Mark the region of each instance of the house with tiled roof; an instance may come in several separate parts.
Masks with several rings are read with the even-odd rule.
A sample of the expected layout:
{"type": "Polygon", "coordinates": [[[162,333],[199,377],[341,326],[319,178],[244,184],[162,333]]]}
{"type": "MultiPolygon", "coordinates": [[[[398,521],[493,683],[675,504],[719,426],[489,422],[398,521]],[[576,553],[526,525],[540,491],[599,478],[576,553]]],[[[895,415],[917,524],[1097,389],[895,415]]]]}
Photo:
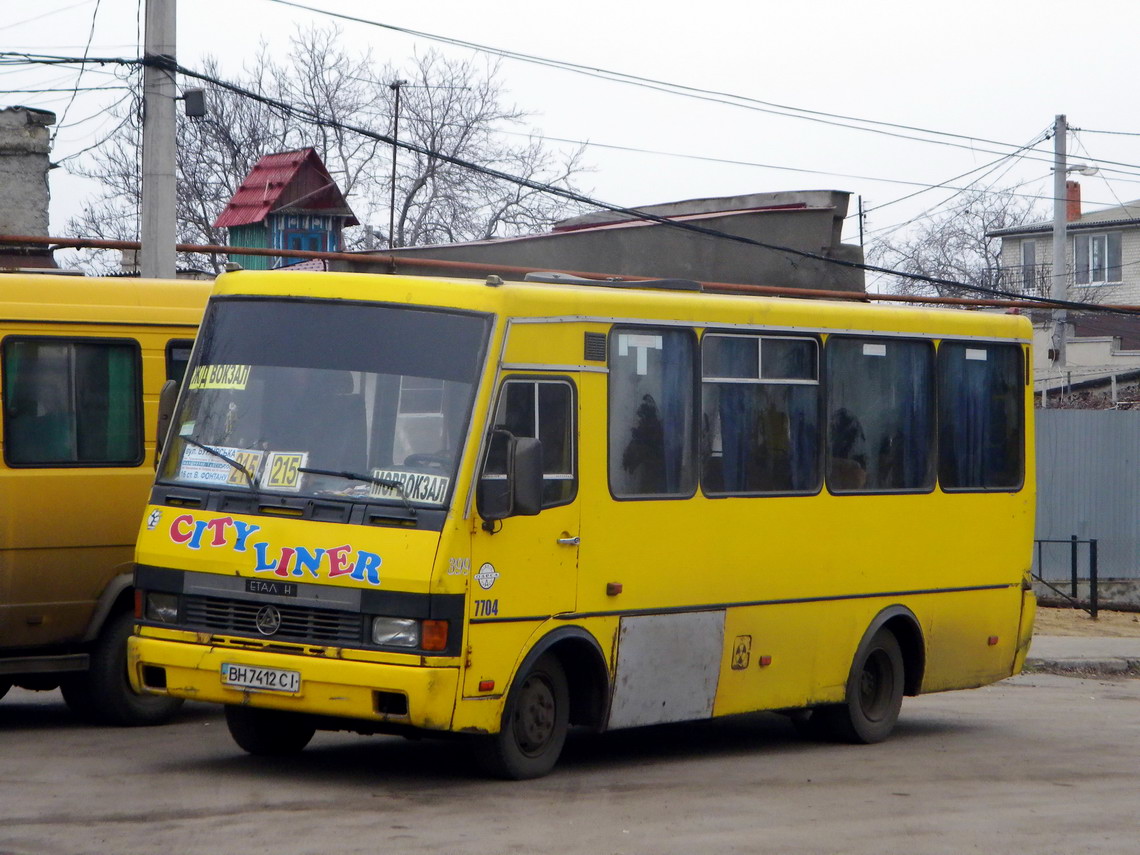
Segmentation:
{"type": "MultiPolygon", "coordinates": [[[[1065,250],[1067,295],[1070,300],[1093,304],[1140,305],[1140,199],[1088,213],[1082,211],[1079,183],[1070,180],[1067,184],[1065,250]]],[[[1068,318],[1073,330],[1066,344],[1066,365],[1060,366],[1051,361],[1052,333],[1048,312],[1035,313],[1035,386],[1038,392],[1095,389],[1110,405],[1120,396],[1122,384],[1133,388],[1140,380],[1140,317],[1071,311],[1068,318]]],[[[1003,290],[1045,297],[1052,295],[1052,262],[1053,224],[1052,219],[991,232],[987,236],[1001,238],[1001,275],[997,286],[1003,290]]]]}
{"type": "MultiPolygon", "coordinates": [[[[359,224],[340,189],[314,148],[265,155],[255,164],[214,224],[218,228],[227,228],[229,246],[324,251],[341,251],[343,247],[343,228],[359,224]]],[[[229,258],[248,269],[268,269],[292,264],[296,259],[234,253],[229,258]]]]}

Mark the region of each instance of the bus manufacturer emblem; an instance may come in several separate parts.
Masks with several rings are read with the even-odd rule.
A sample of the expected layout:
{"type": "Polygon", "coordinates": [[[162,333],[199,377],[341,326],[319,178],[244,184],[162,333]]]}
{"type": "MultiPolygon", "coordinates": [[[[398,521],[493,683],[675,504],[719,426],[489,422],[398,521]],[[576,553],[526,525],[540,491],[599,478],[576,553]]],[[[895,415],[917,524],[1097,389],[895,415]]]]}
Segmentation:
{"type": "Polygon", "coordinates": [[[500,575],[490,563],[484,563],[474,578],[485,591],[491,589],[500,575]]]}
{"type": "Polygon", "coordinates": [[[266,636],[272,636],[280,629],[281,623],[281,615],[278,609],[272,605],[265,605],[258,612],[255,619],[255,626],[259,633],[266,636]]]}

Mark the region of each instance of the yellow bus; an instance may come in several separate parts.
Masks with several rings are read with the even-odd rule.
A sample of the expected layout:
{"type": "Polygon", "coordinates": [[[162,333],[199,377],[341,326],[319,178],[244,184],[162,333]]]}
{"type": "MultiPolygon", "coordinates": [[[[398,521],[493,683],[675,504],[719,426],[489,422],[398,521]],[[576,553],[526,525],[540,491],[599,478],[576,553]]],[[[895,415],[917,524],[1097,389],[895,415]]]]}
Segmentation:
{"type": "Polygon", "coordinates": [[[333,274],[235,272],[219,277],[178,403],[137,547],[138,627],[130,642],[130,674],[141,691],[221,703],[236,744],[253,754],[283,754],[303,749],[318,728],[375,733],[448,732],[466,736],[487,771],[508,778],[535,777],[553,768],[570,725],[604,730],[765,710],[787,711],[808,734],[876,743],[891,733],[904,695],[980,686],[1018,673],[1028,649],[1035,606],[1029,583],[1034,504],[1028,321],[1012,315],[702,293],[697,283],[509,282],[333,274]]]}
{"type": "Polygon", "coordinates": [[[146,724],[163,720],[181,703],[175,699],[134,694],[127,679],[126,642],[134,621],[133,552],[138,524],[154,475],[154,430],[160,386],[183,371],[210,289],[209,284],[27,274],[0,274],[0,509],[0,697],[14,684],[39,691],[61,687],[68,706],[98,721],[120,724],[146,724]]]}

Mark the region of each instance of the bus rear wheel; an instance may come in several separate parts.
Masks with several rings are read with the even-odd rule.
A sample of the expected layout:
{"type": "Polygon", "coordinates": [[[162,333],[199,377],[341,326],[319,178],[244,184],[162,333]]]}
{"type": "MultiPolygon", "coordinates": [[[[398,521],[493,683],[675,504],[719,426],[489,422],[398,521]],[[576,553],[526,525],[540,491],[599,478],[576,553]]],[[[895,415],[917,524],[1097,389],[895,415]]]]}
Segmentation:
{"type": "Polygon", "coordinates": [[[890,735],[897,721],[904,692],[904,668],[901,650],[894,634],[886,629],[879,629],[853,664],[847,684],[845,703],[815,708],[802,724],[802,731],[809,735],[858,744],[869,744],[882,741],[890,735]]]}
{"type": "Polygon", "coordinates": [[[484,771],[497,777],[516,780],[536,778],[549,774],[562,750],[568,729],[569,715],[569,692],[565,673],[557,658],[551,655],[541,656],[526,674],[517,680],[510,690],[499,734],[477,738],[474,747],[476,760],[484,771]]]}
{"type": "Polygon", "coordinates": [[[298,753],[304,749],[315,734],[315,726],[304,716],[288,712],[231,705],[226,705],[224,709],[227,727],[236,744],[247,752],[257,756],[286,756],[298,753]]]}

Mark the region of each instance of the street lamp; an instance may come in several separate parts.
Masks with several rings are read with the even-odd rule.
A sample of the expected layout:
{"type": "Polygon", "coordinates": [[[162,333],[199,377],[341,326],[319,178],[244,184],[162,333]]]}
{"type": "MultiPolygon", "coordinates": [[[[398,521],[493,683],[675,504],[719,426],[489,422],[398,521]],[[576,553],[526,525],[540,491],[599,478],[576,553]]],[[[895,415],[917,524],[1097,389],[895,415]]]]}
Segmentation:
{"type": "Polygon", "coordinates": [[[407,85],[409,81],[400,79],[389,84],[389,88],[395,93],[393,113],[393,145],[390,205],[389,238],[389,249],[394,249],[394,219],[396,192],[396,186],[398,139],[400,108],[400,94],[402,86],[407,85]]]}

